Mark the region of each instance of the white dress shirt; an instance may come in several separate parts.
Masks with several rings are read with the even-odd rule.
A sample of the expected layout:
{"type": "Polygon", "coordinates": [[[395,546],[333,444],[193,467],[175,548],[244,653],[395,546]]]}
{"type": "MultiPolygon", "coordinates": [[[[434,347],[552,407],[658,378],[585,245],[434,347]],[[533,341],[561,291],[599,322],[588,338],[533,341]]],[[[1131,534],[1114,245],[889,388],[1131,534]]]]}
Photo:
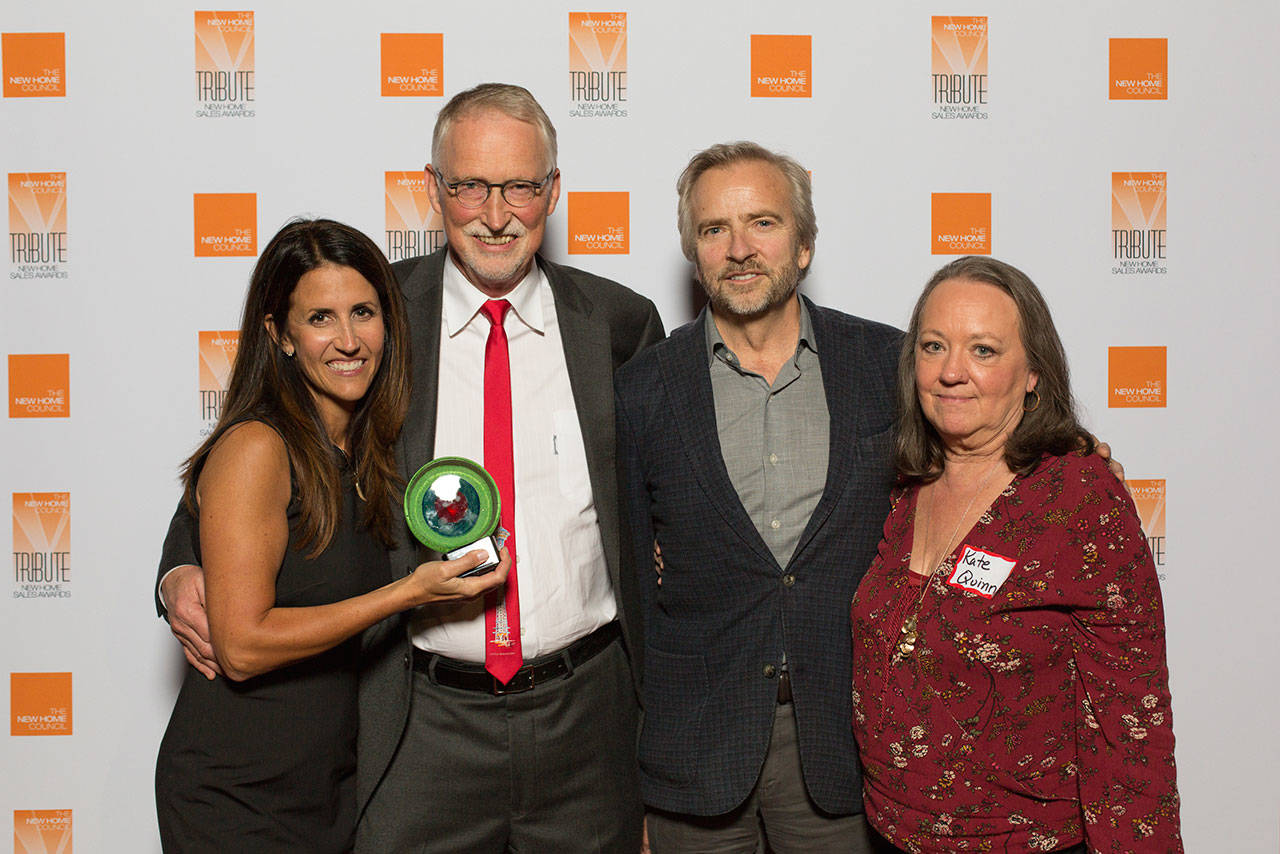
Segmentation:
{"type": "MultiPolygon", "coordinates": [[[[515,530],[522,652],[526,660],[554,652],[613,620],[618,611],[609,580],[588,471],[584,444],[569,379],[552,291],[537,264],[507,298],[512,306],[505,319],[511,374],[515,497],[515,530]]],[[[464,277],[449,257],[444,267],[435,456],[461,456],[483,463],[484,385],[484,351],[491,324],[479,311],[487,297],[464,277]]],[[[416,646],[461,661],[484,663],[484,601],[473,602],[424,606],[413,615],[413,639],[416,646]]]]}

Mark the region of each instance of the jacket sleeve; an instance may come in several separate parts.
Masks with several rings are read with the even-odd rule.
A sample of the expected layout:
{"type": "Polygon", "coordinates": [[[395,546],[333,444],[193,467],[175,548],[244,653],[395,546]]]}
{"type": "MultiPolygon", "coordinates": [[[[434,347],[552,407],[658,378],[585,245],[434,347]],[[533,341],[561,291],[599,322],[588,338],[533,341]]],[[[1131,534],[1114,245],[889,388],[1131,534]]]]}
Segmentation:
{"type": "Polygon", "coordinates": [[[648,625],[656,599],[660,577],[655,568],[653,554],[655,534],[653,526],[637,428],[633,421],[636,413],[629,411],[622,394],[617,394],[615,398],[622,544],[624,583],[637,591],[640,604],[641,626],[648,625]]]}
{"type": "Polygon", "coordinates": [[[185,502],[180,501],[171,520],[163,545],[153,594],[158,615],[167,620],[167,612],[159,595],[160,583],[169,571],[179,566],[190,564],[199,565],[197,521],[188,510],[185,502]]]}

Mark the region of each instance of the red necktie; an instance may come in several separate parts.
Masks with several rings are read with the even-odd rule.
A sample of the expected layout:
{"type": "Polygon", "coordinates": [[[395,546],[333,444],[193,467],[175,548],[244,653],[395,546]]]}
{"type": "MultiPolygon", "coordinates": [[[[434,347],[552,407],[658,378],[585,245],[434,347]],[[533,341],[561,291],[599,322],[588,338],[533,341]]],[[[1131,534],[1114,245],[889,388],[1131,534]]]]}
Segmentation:
{"type": "Polygon", "coordinates": [[[504,545],[511,554],[511,567],[505,586],[505,597],[502,589],[491,591],[486,595],[485,628],[486,635],[485,668],[504,686],[522,665],[516,561],[514,508],[515,502],[514,467],[512,430],[511,383],[507,337],[502,323],[511,304],[505,300],[487,300],[481,310],[492,324],[485,347],[484,380],[484,466],[497,484],[501,502],[500,525],[509,533],[504,545]]]}

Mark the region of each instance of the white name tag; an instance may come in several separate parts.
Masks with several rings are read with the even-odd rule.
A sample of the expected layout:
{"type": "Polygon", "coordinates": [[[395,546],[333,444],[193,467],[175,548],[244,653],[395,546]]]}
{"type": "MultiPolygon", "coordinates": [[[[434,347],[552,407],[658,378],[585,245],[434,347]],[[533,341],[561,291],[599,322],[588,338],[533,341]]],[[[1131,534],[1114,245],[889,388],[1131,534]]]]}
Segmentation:
{"type": "Polygon", "coordinates": [[[955,568],[946,582],[956,588],[969,591],[988,599],[992,598],[1007,578],[1016,565],[1016,561],[966,545],[963,549],[955,568]]]}

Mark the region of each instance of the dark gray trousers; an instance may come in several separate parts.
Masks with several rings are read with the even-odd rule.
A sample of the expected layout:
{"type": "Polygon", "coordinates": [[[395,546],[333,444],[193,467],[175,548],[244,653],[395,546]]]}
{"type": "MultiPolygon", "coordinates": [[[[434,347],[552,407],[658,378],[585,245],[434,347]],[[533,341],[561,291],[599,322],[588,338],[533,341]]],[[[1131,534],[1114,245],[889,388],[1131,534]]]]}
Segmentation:
{"type": "Polygon", "coordinates": [[[524,693],[498,696],[440,686],[421,673],[414,673],[412,706],[404,737],[357,830],[356,851],[377,854],[420,852],[638,852],[642,817],[635,760],[638,711],[628,663],[618,640],[570,674],[524,693]]]}

